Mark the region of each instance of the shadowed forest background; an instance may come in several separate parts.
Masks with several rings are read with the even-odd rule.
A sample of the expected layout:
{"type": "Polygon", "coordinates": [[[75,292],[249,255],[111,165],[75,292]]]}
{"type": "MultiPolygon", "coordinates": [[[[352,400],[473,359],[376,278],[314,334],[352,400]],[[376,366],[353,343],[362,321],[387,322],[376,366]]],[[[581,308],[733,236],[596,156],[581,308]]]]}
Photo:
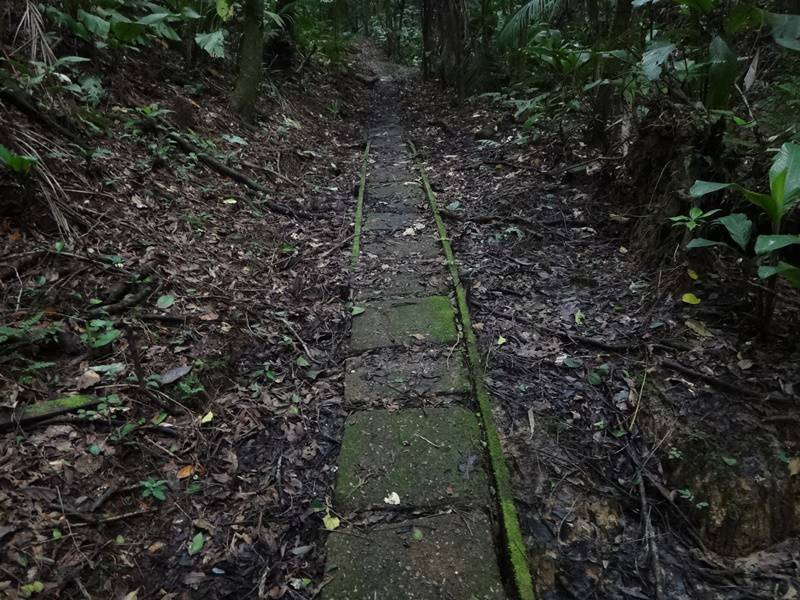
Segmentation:
{"type": "Polygon", "coordinates": [[[796,0],[301,0],[5,1],[0,11],[0,594],[8,598],[277,598],[310,599],[325,593],[325,538],[343,522],[360,526],[359,516],[332,513],[331,496],[344,421],[343,370],[353,305],[349,264],[359,172],[368,130],[378,122],[396,122],[439,197],[466,288],[535,585],[540,598],[786,599],[800,598],[800,321],[800,2],[796,0]]]}

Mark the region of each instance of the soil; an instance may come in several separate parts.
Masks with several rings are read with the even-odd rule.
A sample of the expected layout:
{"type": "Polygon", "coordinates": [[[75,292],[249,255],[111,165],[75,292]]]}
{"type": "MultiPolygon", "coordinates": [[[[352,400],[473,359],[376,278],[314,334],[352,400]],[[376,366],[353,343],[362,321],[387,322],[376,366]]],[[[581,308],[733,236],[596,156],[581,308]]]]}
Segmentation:
{"type": "Polygon", "coordinates": [[[583,125],[575,121],[564,132],[543,122],[533,143],[519,143],[521,130],[506,112],[479,97],[454,106],[453,97],[365,48],[352,71],[383,76],[376,86],[307,65],[299,77],[276,82],[255,129],[241,126],[227,111],[230,77],[207,67],[187,76],[168,59],[156,74],[135,56],[104,68],[121,73],[96,111],[106,129],[91,141],[104,150],[89,161],[70,152],[68,143],[0,103],[12,137],[37,151],[61,187],[46,196],[34,182],[0,181],[0,191],[16,190],[0,224],[2,322],[26,333],[1,345],[0,396],[12,409],[80,391],[104,398],[99,408],[3,432],[0,459],[0,591],[17,599],[28,582],[42,582],[41,598],[142,598],[312,598],[324,587],[324,518],[331,496],[344,419],[344,343],[350,328],[349,244],[362,144],[370,124],[392,117],[410,134],[444,210],[486,364],[486,375],[514,485],[516,502],[541,598],[795,598],[800,592],[800,412],[796,292],[785,289],[767,342],[752,319],[756,290],[712,259],[689,263],[675,247],[672,260],[654,269],[629,248],[639,209],[618,194],[580,141],[583,125]],[[156,117],[194,142],[269,188],[256,194],[176,149],[150,125],[157,107],[175,111],[156,117]],[[99,308],[111,314],[120,336],[108,344],[87,348],[109,329],[99,308]],[[702,299],[696,306],[681,301],[687,291],[702,299]],[[286,215],[271,211],[265,200],[290,209],[286,215]]]}

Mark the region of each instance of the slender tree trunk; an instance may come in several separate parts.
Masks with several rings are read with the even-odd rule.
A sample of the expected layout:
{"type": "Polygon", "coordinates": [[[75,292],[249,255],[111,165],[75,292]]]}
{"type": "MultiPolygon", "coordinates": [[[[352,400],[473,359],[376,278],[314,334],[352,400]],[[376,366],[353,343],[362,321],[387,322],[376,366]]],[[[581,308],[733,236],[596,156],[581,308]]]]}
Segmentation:
{"type": "Polygon", "coordinates": [[[433,28],[433,0],[422,0],[422,9],[421,13],[422,23],[422,38],[423,48],[422,65],[423,77],[427,79],[431,77],[432,71],[431,61],[434,53],[433,28]]]}
{"type": "Polygon", "coordinates": [[[263,22],[264,4],[263,0],[246,0],[244,7],[244,23],[239,56],[239,72],[232,98],[233,109],[246,121],[252,121],[255,113],[255,106],[262,77],[262,62],[264,42],[263,22]]]}
{"type": "Polygon", "coordinates": [[[444,83],[454,86],[457,90],[459,99],[463,98],[465,92],[466,40],[466,0],[443,0],[440,19],[440,31],[443,45],[442,58],[442,70],[444,83]]]}

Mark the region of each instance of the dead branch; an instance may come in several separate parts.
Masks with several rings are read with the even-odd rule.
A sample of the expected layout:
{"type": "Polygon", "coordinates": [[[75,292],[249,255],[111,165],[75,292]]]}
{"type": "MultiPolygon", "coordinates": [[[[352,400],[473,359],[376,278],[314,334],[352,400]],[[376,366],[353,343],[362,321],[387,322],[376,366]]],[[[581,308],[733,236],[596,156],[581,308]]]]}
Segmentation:
{"type": "Polygon", "coordinates": [[[670,359],[662,359],[661,364],[666,367],[693,378],[698,379],[712,386],[735,395],[744,396],[755,398],[761,397],[758,393],[745,388],[742,384],[733,384],[714,376],[703,373],[685,366],[670,359]]]}
{"type": "MultiPolygon", "coordinates": [[[[269,190],[243,173],[225,164],[206,153],[192,143],[176,133],[159,127],[158,129],[170,139],[174,141],[181,150],[188,154],[193,154],[211,169],[240,183],[253,190],[266,194],[269,190]]],[[[304,213],[293,210],[265,198],[259,201],[275,213],[294,218],[308,215],[304,213]]]]}

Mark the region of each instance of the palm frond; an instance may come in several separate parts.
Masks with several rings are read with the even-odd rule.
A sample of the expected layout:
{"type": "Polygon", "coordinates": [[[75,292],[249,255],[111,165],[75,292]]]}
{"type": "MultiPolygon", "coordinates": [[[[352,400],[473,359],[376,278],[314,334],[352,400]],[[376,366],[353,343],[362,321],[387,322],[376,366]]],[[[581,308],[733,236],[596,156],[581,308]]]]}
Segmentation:
{"type": "Polygon", "coordinates": [[[15,32],[12,44],[15,48],[14,53],[22,51],[27,47],[30,61],[42,61],[49,66],[55,62],[56,58],[49,44],[43,18],[37,5],[29,0],[26,3],[26,8],[15,32]],[[17,47],[17,41],[21,36],[26,40],[17,47]]]}
{"type": "Polygon", "coordinates": [[[503,45],[510,45],[518,41],[520,35],[533,23],[550,21],[554,16],[562,7],[563,0],[530,0],[519,9],[505,24],[498,34],[498,41],[503,45]]]}

